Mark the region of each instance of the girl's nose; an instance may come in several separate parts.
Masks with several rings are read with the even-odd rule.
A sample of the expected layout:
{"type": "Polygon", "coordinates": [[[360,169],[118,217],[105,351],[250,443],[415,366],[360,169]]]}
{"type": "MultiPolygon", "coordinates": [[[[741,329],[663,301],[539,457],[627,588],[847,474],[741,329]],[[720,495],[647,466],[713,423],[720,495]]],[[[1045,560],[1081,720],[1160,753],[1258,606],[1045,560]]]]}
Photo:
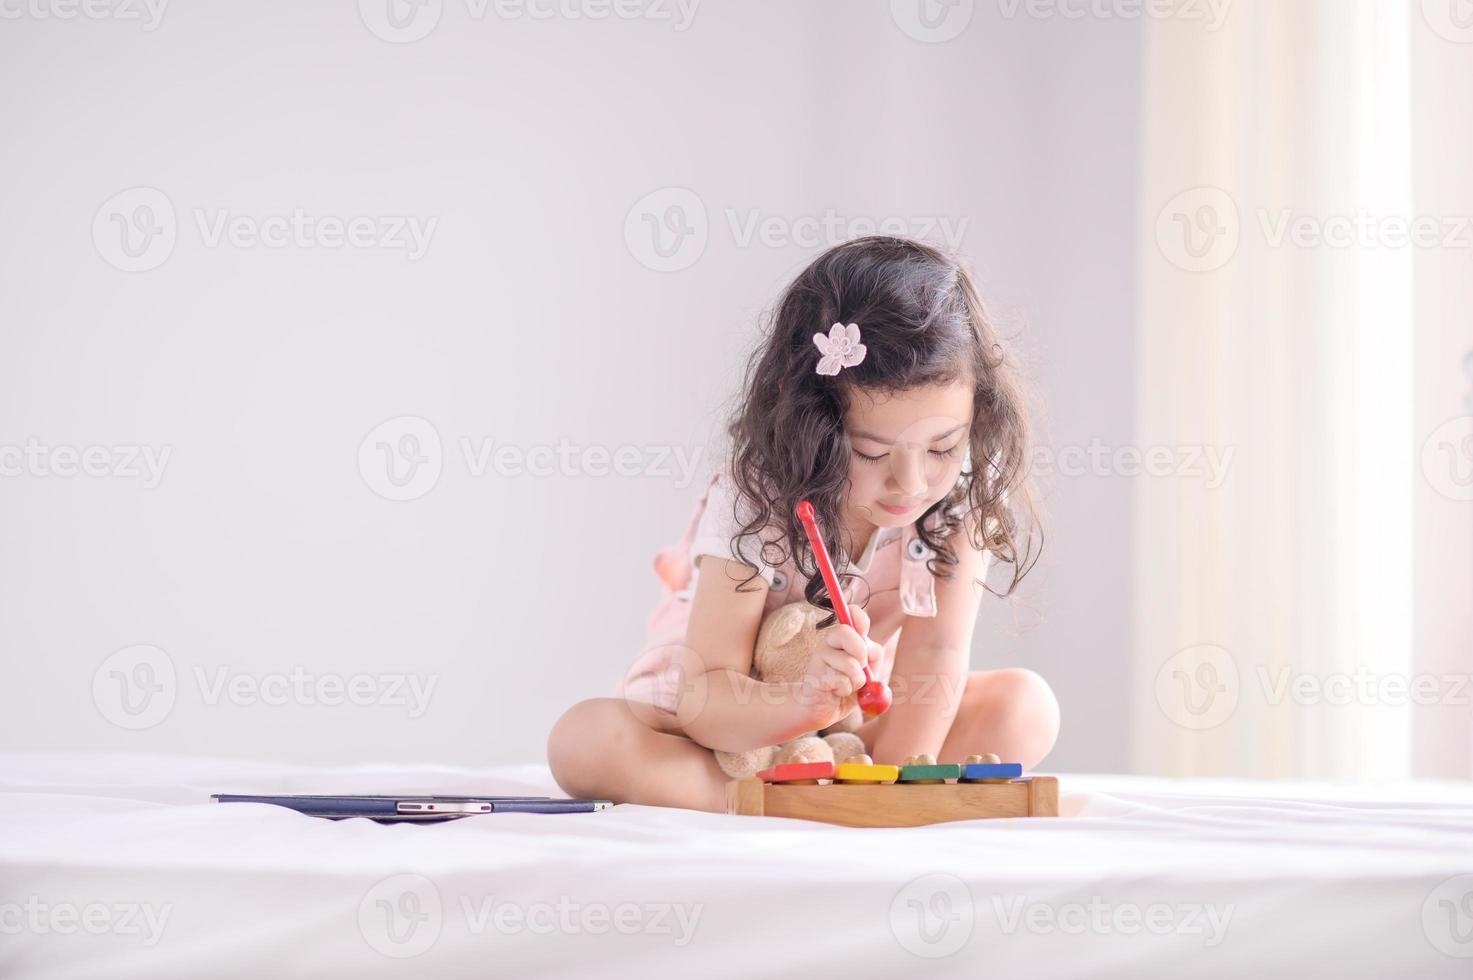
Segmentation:
{"type": "Polygon", "coordinates": [[[898,492],[910,497],[921,496],[928,488],[925,469],[927,459],[927,454],[925,446],[903,446],[897,445],[892,448],[892,480],[898,492]]]}

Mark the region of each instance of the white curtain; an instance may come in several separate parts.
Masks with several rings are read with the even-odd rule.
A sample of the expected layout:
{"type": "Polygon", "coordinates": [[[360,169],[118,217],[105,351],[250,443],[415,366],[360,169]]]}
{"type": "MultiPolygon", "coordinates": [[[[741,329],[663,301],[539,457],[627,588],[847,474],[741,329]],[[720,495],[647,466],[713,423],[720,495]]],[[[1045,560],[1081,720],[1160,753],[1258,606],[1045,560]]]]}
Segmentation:
{"type": "MultiPolygon", "coordinates": [[[[1473,776],[1473,733],[1465,679],[1473,668],[1473,528],[1467,503],[1423,468],[1423,446],[1457,434],[1464,406],[1473,252],[1447,244],[1470,209],[1470,45],[1407,0],[1240,0],[1217,32],[1185,19],[1152,22],[1146,50],[1137,431],[1141,443],[1231,460],[1221,485],[1183,471],[1138,481],[1135,539],[1136,769],[1171,774],[1340,777],[1473,776]],[[1434,246],[1406,244],[1414,234],[1438,239],[1434,246]]],[[[1431,451],[1454,467],[1473,468],[1472,439],[1431,451]]]]}

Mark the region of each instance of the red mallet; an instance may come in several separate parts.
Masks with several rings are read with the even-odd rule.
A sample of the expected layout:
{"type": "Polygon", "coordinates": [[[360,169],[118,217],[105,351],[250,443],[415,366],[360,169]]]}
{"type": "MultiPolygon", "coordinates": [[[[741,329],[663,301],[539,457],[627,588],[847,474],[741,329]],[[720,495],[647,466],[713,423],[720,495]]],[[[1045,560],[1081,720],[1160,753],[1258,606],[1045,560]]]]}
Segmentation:
{"type": "MultiPolygon", "coordinates": [[[[814,509],[810,502],[803,500],[796,506],[796,514],[803,526],[828,592],[838,621],[853,628],[854,624],[825,545],[818,528],[814,509]]],[[[856,694],[857,702],[864,714],[872,716],[882,714],[892,705],[892,695],[888,686],[873,678],[866,663],[862,668],[864,672],[865,682],[856,694]]]]}

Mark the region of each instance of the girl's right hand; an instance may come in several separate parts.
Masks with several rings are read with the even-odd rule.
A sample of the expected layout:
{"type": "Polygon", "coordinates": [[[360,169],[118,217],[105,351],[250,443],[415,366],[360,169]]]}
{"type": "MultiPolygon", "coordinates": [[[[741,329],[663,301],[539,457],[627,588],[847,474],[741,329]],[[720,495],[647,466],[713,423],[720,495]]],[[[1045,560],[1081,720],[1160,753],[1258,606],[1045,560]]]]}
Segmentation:
{"type": "Polygon", "coordinates": [[[877,671],[883,656],[883,647],[868,638],[870,622],[866,612],[857,606],[850,609],[854,627],[838,624],[824,632],[800,683],[801,702],[811,710],[815,730],[827,727],[841,719],[855,707],[854,695],[865,682],[863,666],[867,665],[872,674],[877,671]]]}

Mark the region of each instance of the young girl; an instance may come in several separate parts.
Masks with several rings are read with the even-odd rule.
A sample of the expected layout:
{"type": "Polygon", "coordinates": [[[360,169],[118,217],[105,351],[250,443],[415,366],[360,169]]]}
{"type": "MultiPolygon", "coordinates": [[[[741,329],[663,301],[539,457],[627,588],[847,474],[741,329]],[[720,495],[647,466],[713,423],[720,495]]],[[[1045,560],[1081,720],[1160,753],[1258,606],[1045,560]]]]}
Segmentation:
{"type": "Polygon", "coordinates": [[[1030,769],[1051,750],[1060,724],[1057,702],[1042,678],[1022,668],[969,672],[972,638],[990,555],[1011,564],[1010,593],[1034,560],[1031,531],[1017,516],[1030,517],[1025,408],[1014,365],[1002,349],[966,270],[935,248],[899,238],[870,236],[826,251],[796,278],[781,299],[768,336],[749,364],[742,398],[729,425],[730,461],[710,481],[683,540],[656,557],[665,595],[649,621],[647,647],[612,697],[579,702],[563,715],[549,736],[549,761],[556,780],[569,795],[720,811],[727,780],[711,750],[739,752],[776,744],[835,723],[851,711],[867,665],[895,694],[890,711],[866,720],[857,733],[876,762],[897,764],[921,752],[949,762],[988,751],[1030,769]],[[749,676],[758,629],[766,613],[796,600],[832,609],[794,507],[811,500],[853,613],[854,627],[824,624],[823,642],[800,683],[766,685],[749,676]]]}

